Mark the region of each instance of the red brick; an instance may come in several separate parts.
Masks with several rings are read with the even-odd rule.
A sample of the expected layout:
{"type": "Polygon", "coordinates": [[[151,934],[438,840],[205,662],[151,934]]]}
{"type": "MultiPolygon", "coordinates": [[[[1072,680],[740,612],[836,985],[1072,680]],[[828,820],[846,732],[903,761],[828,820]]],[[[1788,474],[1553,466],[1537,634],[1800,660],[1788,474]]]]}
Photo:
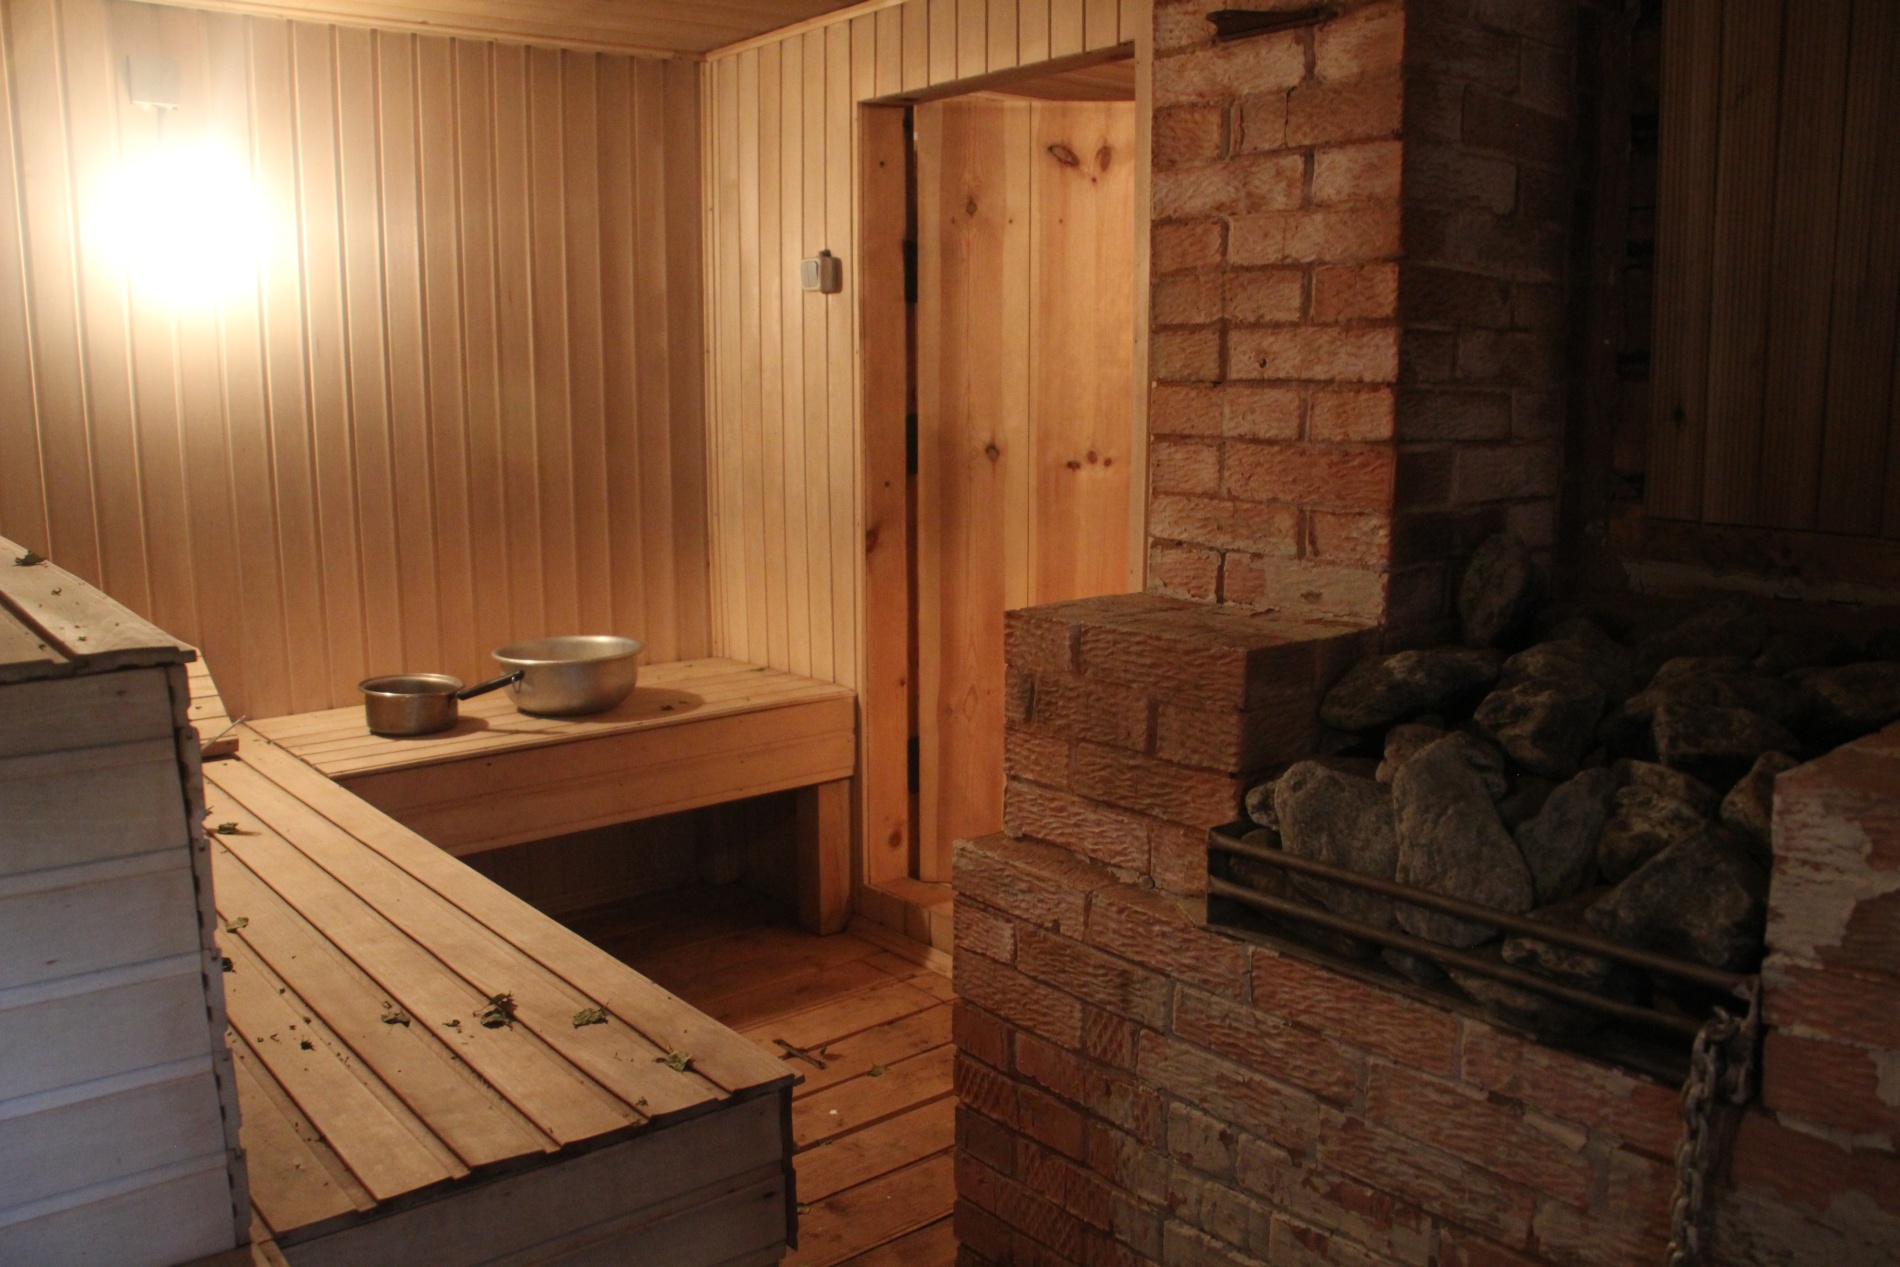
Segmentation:
{"type": "Polygon", "coordinates": [[[1276,1214],[1273,1219],[1267,1247],[1267,1260],[1277,1267],[1384,1267],[1386,1260],[1349,1241],[1328,1232],[1276,1214]]]}
{"type": "Polygon", "coordinates": [[[1397,378],[1399,335],[1397,327],[1354,327],[1305,326],[1231,329],[1228,334],[1228,365],[1235,378],[1294,379],[1376,383],[1391,382],[1397,378]]]}
{"type": "Polygon", "coordinates": [[[1900,1158],[1870,1149],[1848,1149],[1781,1124],[1773,1115],[1756,1107],[1744,1112],[1732,1144],[1731,1178],[1736,1189],[1764,1191],[1814,1214],[1824,1214],[1841,1202],[1855,1200],[1853,1193],[1888,1213],[1900,1211],[1900,1158]]]}
{"type": "Polygon", "coordinates": [[[1303,410],[1301,393],[1298,389],[1231,382],[1223,387],[1224,411],[1221,427],[1224,434],[1232,437],[1259,440],[1294,440],[1299,438],[1303,410]]]}
{"type": "Polygon", "coordinates": [[[1151,695],[1208,707],[1251,707],[1285,691],[1289,683],[1309,680],[1318,648],[1358,631],[1336,625],[1298,620],[1264,620],[1221,609],[1149,595],[1123,595],[1102,611],[1109,613],[1084,624],[1081,654],[1084,675],[1133,686],[1151,695]]]}
{"type": "Polygon", "coordinates": [[[1026,974],[1060,988],[1105,1011],[1157,1029],[1167,1026],[1169,1011],[1169,983],[1165,977],[1099,952],[1071,939],[1032,929],[1025,929],[1019,946],[1018,967],[1026,974]]]}
{"type": "Polygon", "coordinates": [[[1509,283],[1484,274],[1409,263],[1400,269],[1400,312],[1408,323],[1466,327],[1504,328],[1510,323],[1511,291],[1509,283]]]}
{"type": "Polygon", "coordinates": [[[1402,6],[1394,0],[1363,6],[1314,29],[1315,75],[1324,82],[1349,82],[1394,69],[1399,65],[1405,41],[1406,25],[1402,6]]]}
{"type": "Polygon", "coordinates": [[[1151,292],[1150,318],[1155,326],[1199,325],[1219,320],[1222,314],[1222,281],[1220,275],[1210,272],[1166,274],[1156,279],[1151,292]]]}
{"type": "Polygon", "coordinates": [[[1237,444],[1229,445],[1226,467],[1228,491],[1232,496],[1255,501],[1274,501],[1339,510],[1383,510],[1391,504],[1395,458],[1387,448],[1313,445],[1237,444]]]}
{"type": "Polygon", "coordinates": [[[1005,1075],[971,1058],[970,1054],[959,1049],[953,1068],[953,1083],[960,1104],[970,1110],[1012,1128],[1018,1120],[1018,1085],[1005,1075]]]}
{"type": "Polygon", "coordinates": [[[1194,382],[1214,382],[1222,378],[1221,341],[1218,328],[1157,330],[1150,337],[1150,364],[1153,377],[1161,381],[1194,382]]]}
{"type": "Polygon", "coordinates": [[[1541,1044],[1482,1024],[1467,1023],[1461,1051],[1461,1077],[1474,1085],[1558,1116],[1585,1123],[1659,1157],[1672,1156],[1681,1132],[1677,1090],[1601,1062],[1541,1044]]]}
{"type": "Polygon", "coordinates": [[[994,839],[961,844],[954,856],[955,886],[959,902],[967,899],[987,905],[1023,921],[1045,928],[1081,932],[1089,889],[1072,870],[1048,865],[1050,854],[1060,854],[1065,861],[1073,857],[1063,851],[1026,842],[999,842],[994,839]]]}
{"type": "Polygon", "coordinates": [[[1149,405],[1150,430],[1154,436],[1182,436],[1217,437],[1221,434],[1225,407],[1225,390],[1220,387],[1193,384],[1157,383],[1151,391],[1149,405]]]}
{"type": "Polygon", "coordinates": [[[1519,79],[1518,41],[1510,35],[1483,30],[1465,20],[1455,7],[1448,7],[1409,23],[1405,35],[1408,80],[1413,67],[1431,67],[1451,77],[1461,78],[1502,91],[1513,91],[1519,79]]]}
{"type": "MultiPolygon", "coordinates": [[[[1179,766],[1109,747],[1080,742],[1072,759],[1072,784],[1078,794],[1118,808],[1191,826],[1212,827],[1233,820],[1242,790],[1231,775],[1179,766]]],[[[1097,854],[1103,862],[1112,860],[1097,854]]],[[[1114,861],[1111,865],[1131,865],[1114,861]]]]}
{"type": "Polygon", "coordinates": [[[1177,900],[1152,891],[1124,887],[1092,904],[1086,938],[1089,944],[1182,981],[1233,998],[1246,997],[1246,963],[1241,943],[1208,929],[1189,917],[1177,900]]]}
{"type": "Polygon", "coordinates": [[[1882,1098],[1880,1059],[1893,1062],[1894,1054],[1835,1042],[1771,1031],[1765,1037],[1762,1058],[1762,1101],[1769,1109],[1853,1133],[1873,1132],[1900,1138],[1900,1108],[1882,1098]]]}
{"type": "Polygon", "coordinates": [[[955,964],[955,984],[959,996],[999,1017],[1007,1023],[1066,1047],[1073,1047],[1080,1042],[1081,1005],[1075,998],[1030,978],[1016,970],[977,955],[958,954],[955,964]]]}
{"type": "Polygon", "coordinates": [[[1015,1136],[1003,1124],[965,1105],[959,1105],[956,1111],[956,1146],[992,1169],[1006,1175],[1013,1174],[1015,1159],[1015,1136]]]}
{"type": "Polygon", "coordinates": [[[1322,1163],[1350,1174],[1439,1216],[1474,1229],[1510,1248],[1526,1248],[1535,1204],[1531,1190],[1499,1178],[1482,1169],[1363,1120],[1328,1113],[1320,1125],[1319,1157],[1322,1163]]]}
{"type": "MultiPolygon", "coordinates": [[[[1002,1223],[1073,1262],[1080,1259],[1085,1239],[1086,1225],[1076,1217],[1012,1179],[991,1171],[969,1155],[957,1156],[957,1189],[959,1198],[986,1209],[1002,1223]]],[[[1015,1264],[1021,1259],[1019,1242],[1012,1241],[1010,1250],[999,1261],[1015,1264]]]]}
{"type": "Polygon", "coordinates": [[[1407,445],[1396,454],[1394,481],[1395,486],[1394,505],[1397,510],[1414,510],[1442,507],[1452,502],[1458,450],[1442,445],[1429,448],[1407,445]]]}
{"type": "Polygon", "coordinates": [[[1382,567],[1390,557],[1390,517],[1384,514],[1314,510],[1308,513],[1308,534],[1306,556],[1323,564],[1376,568],[1382,567]]]}
{"type": "Polygon", "coordinates": [[[1221,552],[1204,546],[1152,541],[1149,548],[1149,590],[1167,596],[1206,602],[1217,601],[1221,552]]]}
{"type": "Polygon", "coordinates": [[[1004,654],[1009,667],[1028,672],[1048,671],[1069,672],[1076,668],[1079,628],[1044,609],[1013,609],[1005,613],[1004,654]]]}
{"type": "Polygon", "coordinates": [[[1900,982],[1864,973],[1858,974],[1837,968],[1821,968],[1775,959],[1764,968],[1764,1017],[1773,1027],[1798,1027],[1813,1036],[1859,1043],[1900,1052],[1900,982]]]}
{"type": "Polygon", "coordinates": [[[1518,168],[1511,160],[1469,151],[1459,146],[1416,139],[1407,146],[1403,164],[1405,196],[1411,205],[1446,208],[1477,207],[1502,216],[1511,213],[1518,204],[1518,168]]]}
{"type": "MultiPolygon", "coordinates": [[[[971,1197],[960,1195],[954,1206],[954,1231],[962,1253],[976,1252],[993,1264],[1009,1263],[1012,1255],[1012,1233],[1010,1228],[971,1197]]],[[[973,1174],[968,1180],[977,1191],[988,1192],[990,1185],[973,1174]]],[[[966,1168],[961,1164],[957,1167],[959,1188],[966,1180],[966,1168]]],[[[972,1167],[972,1172],[982,1170],[981,1165],[972,1167]]]]}
{"type": "Polygon", "coordinates": [[[1440,1262],[1443,1267],[1543,1267],[1537,1260],[1497,1245],[1453,1224],[1446,1224],[1440,1232],[1440,1262]]]}
{"type": "Polygon", "coordinates": [[[1286,95],[1284,111],[1284,143],[1299,146],[1383,138],[1398,135],[1401,123],[1401,107],[1405,97],[1398,77],[1390,73],[1350,83],[1336,84],[1313,81],[1301,84],[1286,95]]]}
{"type": "Polygon", "coordinates": [[[1400,196],[1402,148],[1397,140],[1376,140],[1321,148],[1314,153],[1311,195],[1315,205],[1338,205],[1394,201],[1400,196]]]}
{"type": "Polygon", "coordinates": [[[1635,1263],[1664,1261],[1669,1229],[1668,1209],[1674,1182],[1673,1167],[1626,1152],[1612,1152],[1607,1160],[1611,1172],[1601,1204],[1587,1211],[1559,1201],[1542,1202],[1533,1225],[1540,1255],[1554,1263],[1582,1267],[1599,1263],[1635,1263]]]}
{"type": "Polygon", "coordinates": [[[1512,287],[1512,325],[1519,329],[1546,331],[1561,331],[1567,322],[1569,295],[1566,287],[1525,282],[1512,287]]]}
{"type": "Polygon", "coordinates": [[[1191,898],[1204,896],[1207,888],[1206,832],[1184,826],[1156,821],[1150,827],[1150,875],[1157,889],[1165,893],[1191,898]]]}
{"type": "Polygon", "coordinates": [[[1515,385],[1546,386],[1562,382],[1564,372],[1562,344],[1548,334],[1481,330],[1463,330],[1458,335],[1456,368],[1461,380],[1515,385]]]}
{"type": "Polygon", "coordinates": [[[1370,1068],[1365,1105],[1367,1119],[1558,1199],[1583,1207],[1588,1203],[1594,1168],[1581,1150],[1586,1132],[1582,1125],[1569,1125],[1570,1139],[1560,1139],[1530,1123],[1514,1108],[1490,1102],[1483,1093],[1400,1066],[1375,1062],[1370,1068]]]}
{"type": "Polygon", "coordinates": [[[1499,507],[1476,508],[1433,512],[1410,512],[1396,517],[1393,527],[1391,562],[1395,568],[1469,555],[1482,541],[1504,529],[1505,518],[1499,507]]]}
{"type": "Polygon", "coordinates": [[[1240,153],[1254,153],[1278,150],[1286,146],[1286,127],[1288,91],[1275,91],[1247,95],[1240,100],[1239,127],[1233,149],[1240,153]]]}
{"type": "Polygon", "coordinates": [[[1230,1125],[1184,1104],[1172,1103],[1168,1106],[1166,1145],[1169,1154],[1174,1160],[1215,1178],[1230,1179],[1233,1177],[1239,1137],[1230,1125]]]}
{"type": "Polygon", "coordinates": [[[1078,795],[1011,778],[1005,783],[1004,828],[1011,836],[1024,837],[1067,848],[1104,865],[1145,873],[1149,864],[1146,821],[1122,807],[1101,803],[1094,773],[1099,763],[1092,760],[1087,774],[1072,764],[1072,781],[1078,795]]]}
{"type": "Polygon", "coordinates": [[[1407,329],[1401,347],[1400,377],[1402,382],[1414,384],[1448,382],[1456,378],[1457,334],[1450,331],[1436,331],[1414,325],[1407,329]]]}
{"type": "Polygon", "coordinates": [[[1308,1161],[1297,1164],[1278,1147],[1244,1136],[1236,1160],[1236,1180],[1244,1190],[1257,1193],[1302,1222],[1335,1232],[1369,1248],[1383,1260],[1418,1267],[1431,1263],[1434,1234],[1433,1219],[1395,1196],[1308,1161]]]}
{"type": "Polygon", "coordinates": [[[1290,89],[1305,77],[1305,52],[1299,32],[1291,31],[1218,46],[1203,46],[1193,51],[1155,58],[1153,92],[1155,108],[1220,101],[1247,93],[1290,89]]]}
{"type": "Polygon", "coordinates": [[[1223,601],[1259,611],[1294,617],[1335,619],[1375,622],[1382,619],[1385,608],[1385,578],[1378,570],[1321,565],[1311,561],[1263,557],[1232,551],[1223,560],[1222,589],[1223,601]]]}
{"type": "Polygon", "coordinates": [[[1219,266],[1224,258],[1225,236],[1225,221],[1216,219],[1191,221],[1157,222],[1151,228],[1151,265],[1156,275],[1219,266]]]}
{"type": "Polygon", "coordinates": [[[1508,391],[1452,390],[1411,388],[1400,391],[1396,405],[1400,438],[1410,441],[1473,440],[1499,440],[1508,438],[1511,432],[1512,399],[1508,391]]]}
{"type": "Polygon", "coordinates": [[[1169,1267],[1254,1267],[1258,1260],[1244,1255],[1219,1240],[1177,1221],[1172,1221],[1164,1226],[1163,1262],[1169,1267]]]}
{"type": "Polygon", "coordinates": [[[1227,110],[1224,104],[1187,106],[1155,111],[1152,123],[1152,161],[1157,170],[1182,164],[1218,159],[1226,153],[1227,133],[1227,110]]]}
{"type": "MultiPolygon", "coordinates": [[[[1552,114],[1564,115],[1574,108],[1577,93],[1570,48],[1553,46],[1557,41],[1547,44],[1527,42],[1520,45],[1520,75],[1517,98],[1528,105],[1552,114]]],[[[1548,11],[1561,12],[1563,7],[1544,3],[1541,7],[1548,11]]]]}
{"type": "Polygon", "coordinates": [[[1163,1134],[1163,1102],[1154,1091],[1077,1057],[1059,1047],[1029,1035],[1020,1035],[1016,1043],[1016,1069],[1022,1076],[1148,1144],[1157,1146],[1163,1134]]]}
{"type": "Polygon", "coordinates": [[[1167,1199],[1168,1166],[1165,1159],[1131,1136],[1098,1123],[1091,1123],[1088,1141],[1088,1158],[1091,1168],[1117,1186],[1146,1202],[1161,1203],[1167,1199]]]}
{"type": "Polygon", "coordinates": [[[1394,436],[1395,405],[1392,390],[1381,387],[1338,390],[1314,390],[1311,400],[1307,439],[1320,443],[1374,442],[1388,440],[1394,436]]]}
{"type": "Polygon", "coordinates": [[[1224,276],[1224,312],[1229,321],[1245,324],[1284,324],[1300,321],[1304,304],[1305,276],[1301,269],[1272,268],[1229,270],[1224,276]]]}
{"type": "Polygon", "coordinates": [[[1511,434],[1515,439],[1535,441],[1551,441],[1561,439],[1566,425],[1568,405],[1563,393],[1554,391],[1531,391],[1522,389],[1512,392],[1512,415],[1511,434]]]}
{"type": "Polygon", "coordinates": [[[1145,693],[1118,684],[1076,674],[1044,673],[1037,675],[1027,721],[1033,728],[1066,737],[1146,752],[1152,747],[1153,703],[1145,693]]]}
{"type": "MultiPolygon", "coordinates": [[[[1016,936],[1014,923],[982,906],[970,902],[958,908],[954,921],[954,943],[957,951],[979,954],[1006,964],[1015,961],[1016,936]]],[[[1041,930],[1029,929],[1030,934],[1041,930]]]]}
{"type": "Polygon", "coordinates": [[[1399,268],[1394,262],[1353,266],[1320,266],[1313,271],[1312,320],[1321,323],[1342,323],[1389,320],[1397,316],[1399,268]]]}
{"type": "Polygon", "coordinates": [[[1506,530],[1519,538],[1534,551],[1548,551],[1555,546],[1557,507],[1554,500],[1548,500],[1512,505],[1506,509],[1505,524],[1506,530]]]}
{"type": "Polygon", "coordinates": [[[1189,496],[1212,496],[1218,493],[1220,481],[1220,444],[1210,441],[1173,440],[1157,438],[1150,445],[1150,490],[1156,494],[1179,494],[1189,496]]]}
{"type": "MultiPolygon", "coordinates": [[[[1017,1139],[1017,1176],[1026,1187],[1090,1225],[1106,1230],[1112,1226],[1113,1206],[1112,1190],[1100,1177],[1078,1166],[1067,1157],[1038,1145],[1029,1139],[1017,1139]]],[[[1075,1147],[1081,1151],[1080,1114],[1075,1116],[1078,1133],[1075,1147]]]]}
{"type": "Polygon", "coordinates": [[[1139,1069],[1143,1084],[1159,1088],[1170,1096],[1214,1112],[1239,1129],[1299,1152],[1311,1147],[1320,1132],[1319,1102],[1288,1085],[1275,1081],[1271,1074],[1231,1063],[1180,1039],[1148,1034],[1142,1044],[1139,1069]]]}
{"type": "Polygon", "coordinates": [[[1160,491],[1151,499],[1149,529],[1152,536],[1228,549],[1245,549],[1260,553],[1294,553],[1297,547],[1298,513],[1294,507],[1200,497],[1167,496],[1160,491]]]}
{"type": "Polygon", "coordinates": [[[1188,1262],[1217,1261],[1224,1263],[1243,1261],[1250,1264],[1256,1261],[1251,1254],[1243,1260],[1227,1257],[1225,1246],[1241,1247],[1251,1251],[1264,1251],[1267,1245],[1271,1216],[1270,1208],[1228,1185],[1207,1180],[1183,1167],[1176,1167],[1170,1176],[1168,1206],[1174,1218],[1212,1236],[1222,1249],[1219,1260],[1207,1260],[1197,1256],[1188,1258],[1188,1262]]]}
{"type": "MultiPolygon", "coordinates": [[[[1079,1160],[1086,1159],[1087,1119],[1080,1111],[1048,1094],[1027,1086],[1018,1088],[1019,1128],[1023,1135],[1047,1147],[1079,1160]]],[[[1026,1172],[1017,1172],[1018,1177],[1036,1187],[1033,1176],[1026,1172]]]]}
{"type": "MultiPolygon", "coordinates": [[[[1566,230],[1562,224],[1499,215],[1477,208],[1448,211],[1413,206],[1406,214],[1407,259],[1524,280],[1562,281],[1566,268],[1566,230]]],[[[1237,220],[1228,255],[1253,252],[1252,241],[1239,242],[1241,222],[1237,220]]]]}
{"type": "Polygon", "coordinates": [[[1553,446],[1510,445],[1463,448],[1458,452],[1452,494],[1456,501],[1468,504],[1482,501],[1556,496],[1562,467],[1560,455],[1553,446]]]}
{"type": "Polygon", "coordinates": [[[1069,762],[1071,742],[1066,736],[1039,732],[1016,725],[1006,726],[1004,734],[1004,762],[1007,775],[1059,789],[1068,787],[1069,762]]]}
{"type": "Polygon", "coordinates": [[[1257,948],[1252,951],[1252,998],[1255,1006],[1338,1039],[1420,1069],[1452,1074],[1458,1035],[1457,1019],[1443,1010],[1418,1003],[1392,991],[1366,985],[1324,967],[1257,948]]]}
{"type": "Polygon", "coordinates": [[[1365,1063],[1364,1052],[1302,1029],[1252,1007],[1184,988],[1178,996],[1174,1021],[1174,1034],[1251,1069],[1259,1070],[1317,1096],[1340,1103],[1350,1102],[1357,1094],[1365,1063]]]}
{"type": "MultiPolygon", "coordinates": [[[[959,1050],[999,1070],[1010,1068],[1009,1049],[1009,1029],[1002,1021],[962,1000],[955,1000],[952,1012],[952,1039],[959,1050]]],[[[971,904],[959,902],[959,910],[975,909],[971,904]]]]}
{"type": "Polygon", "coordinates": [[[1395,258],[1400,252],[1399,208],[1396,203],[1290,211],[1273,211],[1235,217],[1231,223],[1228,245],[1228,263],[1241,266],[1298,263],[1354,263],[1395,258]]]}
{"type": "Polygon", "coordinates": [[[1252,774],[1278,762],[1294,760],[1312,753],[1317,737],[1317,694],[1309,687],[1295,687],[1259,708],[1242,711],[1201,709],[1162,701],[1157,705],[1156,756],[1179,764],[1238,774],[1252,774]]]}
{"type": "Polygon", "coordinates": [[[1465,94],[1462,136],[1467,145],[1545,164],[1560,165],[1568,159],[1570,127],[1565,118],[1533,109],[1501,96],[1474,90],[1465,94]]]}
{"type": "Polygon", "coordinates": [[[1084,1005],[1081,1057],[1121,1073],[1132,1075],[1136,1067],[1137,1047],[1142,1027],[1134,1021],[1096,1007],[1084,1005]]]}

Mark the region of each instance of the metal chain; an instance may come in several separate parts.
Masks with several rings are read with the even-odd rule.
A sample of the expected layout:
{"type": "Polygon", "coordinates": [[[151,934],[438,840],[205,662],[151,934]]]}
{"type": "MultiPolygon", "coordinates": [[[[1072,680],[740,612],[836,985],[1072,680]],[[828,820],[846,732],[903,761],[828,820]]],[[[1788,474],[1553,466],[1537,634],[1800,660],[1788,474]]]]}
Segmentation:
{"type": "Polygon", "coordinates": [[[1701,1237],[1706,1195],[1705,1186],[1717,1160],[1718,1138],[1714,1113],[1719,1099],[1735,1105],[1746,1104],[1751,1095],[1759,1025],[1759,981],[1753,978],[1737,992],[1747,1007],[1740,1017],[1718,1007],[1696,1035],[1681,1098],[1684,1133],[1676,1152],[1676,1184],[1670,1207],[1671,1235],[1665,1259],[1667,1267],[1694,1267],[1704,1261],[1701,1237]]]}

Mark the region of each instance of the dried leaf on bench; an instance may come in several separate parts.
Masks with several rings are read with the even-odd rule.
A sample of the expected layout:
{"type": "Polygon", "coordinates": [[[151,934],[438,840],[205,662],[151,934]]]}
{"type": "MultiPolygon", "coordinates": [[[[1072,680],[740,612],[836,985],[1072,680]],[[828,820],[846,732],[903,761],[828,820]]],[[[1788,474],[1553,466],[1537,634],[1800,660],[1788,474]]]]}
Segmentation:
{"type": "Polygon", "coordinates": [[[47,562],[43,556],[32,550],[28,549],[14,560],[14,566],[27,567],[34,566],[47,562]]]}
{"type": "Polygon", "coordinates": [[[232,958],[220,956],[220,963],[222,972],[227,973],[235,972],[234,964],[232,958]]]}
{"type": "Polygon", "coordinates": [[[575,1028],[593,1025],[606,1024],[607,1018],[603,1008],[597,1007],[590,1007],[579,1010],[573,1015],[572,1023],[575,1028]]]}
{"type": "Polygon", "coordinates": [[[460,1019],[452,1019],[442,1022],[442,1025],[447,1028],[460,1030],[461,1024],[460,1019]]]}
{"type": "Polygon", "coordinates": [[[224,924],[224,931],[228,933],[235,933],[248,926],[249,921],[247,916],[239,916],[224,924]]]}
{"type": "Polygon", "coordinates": [[[214,829],[216,834],[227,836],[246,834],[252,834],[242,830],[237,822],[233,821],[219,822],[214,829]]]}
{"type": "Polygon", "coordinates": [[[389,1003],[385,1003],[383,1013],[380,1018],[381,1022],[386,1025],[401,1025],[405,1027],[409,1026],[412,1018],[406,1011],[389,1003]]]}
{"type": "Polygon", "coordinates": [[[488,997],[484,1007],[476,1014],[481,1025],[486,1028],[500,1028],[510,1026],[515,1018],[516,1004],[511,993],[504,992],[488,997]]]}
{"type": "Polygon", "coordinates": [[[663,1057],[656,1057],[655,1062],[664,1064],[675,1071],[683,1073],[691,1070],[693,1063],[693,1057],[686,1052],[674,1050],[663,1057]]]}

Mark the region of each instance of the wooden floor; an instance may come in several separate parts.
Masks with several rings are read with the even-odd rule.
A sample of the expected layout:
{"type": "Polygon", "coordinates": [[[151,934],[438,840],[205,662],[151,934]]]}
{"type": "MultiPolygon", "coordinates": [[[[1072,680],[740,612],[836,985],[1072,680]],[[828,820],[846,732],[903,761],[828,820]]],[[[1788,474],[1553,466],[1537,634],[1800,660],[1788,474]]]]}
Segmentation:
{"type": "Polygon", "coordinates": [[[600,909],[569,921],[571,926],[643,974],[782,1058],[806,1080],[794,1093],[794,1130],[801,1219],[800,1246],[785,1261],[803,1267],[950,1267],[957,1252],[951,1229],[953,1116],[950,981],[849,933],[820,938],[798,928],[790,915],[736,885],[671,892],[600,909]]]}

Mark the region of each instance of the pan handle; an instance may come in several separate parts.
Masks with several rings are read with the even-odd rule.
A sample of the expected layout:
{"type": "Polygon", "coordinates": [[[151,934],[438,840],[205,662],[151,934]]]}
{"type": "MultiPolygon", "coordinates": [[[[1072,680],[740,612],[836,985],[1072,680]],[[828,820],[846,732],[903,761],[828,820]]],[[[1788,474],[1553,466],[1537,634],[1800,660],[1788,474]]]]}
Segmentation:
{"type": "Polygon", "coordinates": [[[519,680],[523,674],[520,669],[512,672],[468,687],[458,692],[456,698],[461,701],[502,688],[519,680]]]}

